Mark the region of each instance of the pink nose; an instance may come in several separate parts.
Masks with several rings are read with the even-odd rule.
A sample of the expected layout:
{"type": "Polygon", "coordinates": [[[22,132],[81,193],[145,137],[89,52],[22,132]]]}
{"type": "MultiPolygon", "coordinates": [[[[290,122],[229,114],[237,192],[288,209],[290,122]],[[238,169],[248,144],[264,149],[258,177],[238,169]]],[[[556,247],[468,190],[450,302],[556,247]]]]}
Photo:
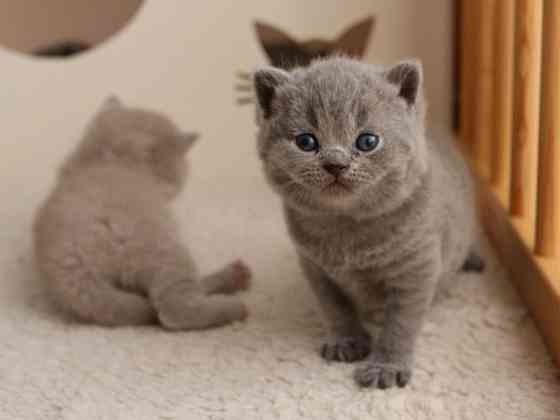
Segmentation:
{"type": "Polygon", "coordinates": [[[349,166],[348,165],[334,164],[324,164],[323,167],[327,172],[334,176],[338,176],[340,175],[347,170],[349,166]]]}

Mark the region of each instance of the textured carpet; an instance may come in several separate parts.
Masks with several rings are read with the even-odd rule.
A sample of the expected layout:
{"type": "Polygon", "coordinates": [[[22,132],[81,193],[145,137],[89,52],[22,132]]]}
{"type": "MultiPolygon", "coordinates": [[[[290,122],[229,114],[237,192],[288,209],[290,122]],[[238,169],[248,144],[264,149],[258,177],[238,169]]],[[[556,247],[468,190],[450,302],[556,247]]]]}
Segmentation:
{"type": "Polygon", "coordinates": [[[259,178],[228,177],[193,181],[176,206],[189,242],[203,270],[211,270],[238,256],[245,258],[254,270],[254,288],[244,296],[252,311],[247,322],[205,332],[169,333],[155,327],[110,329],[73,324],[60,317],[47,300],[42,284],[33,271],[29,230],[32,212],[45,192],[4,184],[0,192],[17,198],[3,205],[0,250],[0,339],[0,420],[98,419],[291,419],[552,419],[560,418],[559,380],[534,325],[483,240],[482,246],[488,265],[485,275],[459,275],[454,288],[438,297],[419,342],[415,373],[411,386],[405,389],[384,391],[358,390],[352,382],[353,365],[327,364],[317,354],[323,333],[312,295],[302,277],[282,223],[279,202],[259,178]]]}

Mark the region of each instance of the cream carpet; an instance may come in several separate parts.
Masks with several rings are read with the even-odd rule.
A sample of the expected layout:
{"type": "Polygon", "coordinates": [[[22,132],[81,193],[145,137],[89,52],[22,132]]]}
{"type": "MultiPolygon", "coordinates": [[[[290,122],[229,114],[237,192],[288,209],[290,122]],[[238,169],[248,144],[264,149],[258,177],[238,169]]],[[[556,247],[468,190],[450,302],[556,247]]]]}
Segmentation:
{"type": "Polygon", "coordinates": [[[211,270],[233,258],[242,257],[254,268],[254,288],[244,295],[252,313],[247,322],[205,332],[169,333],[154,327],[110,329],[68,323],[51,307],[34,272],[30,250],[30,221],[37,203],[44,195],[43,187],[26,187],[25,173],[2,181],[0,272],[2,283],[0,294],[0,420],[162,419],[412,419],[560,419],[559,379],[530,318],[483,240],[482,246],[488,267],[484,276],[459,274],[455,288],[437,299],[419,343],[415,375],[409,388],[384,391],[358,390],[352,382],[353,365],[327,364],[318,355],[322,330],[313,299],[297,265],[281,219],[279,202],[260,178],[218,177],[192,181],[176,206],[190,245],[204,270],[211,270]]]}

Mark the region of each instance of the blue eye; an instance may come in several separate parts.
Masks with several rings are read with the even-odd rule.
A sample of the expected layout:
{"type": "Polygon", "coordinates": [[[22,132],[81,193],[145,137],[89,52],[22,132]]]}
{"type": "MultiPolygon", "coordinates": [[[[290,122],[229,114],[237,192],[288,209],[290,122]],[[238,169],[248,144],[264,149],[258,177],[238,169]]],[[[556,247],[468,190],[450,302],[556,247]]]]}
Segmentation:
{"type": "Polygon", "coordinates": [[[295,141],[296,145],[302,150],[308,152],[317,151],[319,147],[319,144],[317,140],[313,135],[308,133],[304,133],[296,136],[295,141]]]}
{"type": "Polygon", "coordinates": [[[356,140],[355,145],[357,149],[363,152],[370,152],[375,150],[381,147],[382,143],[381,137],[375,134],[367,133],[361,133],[356,140]]]}

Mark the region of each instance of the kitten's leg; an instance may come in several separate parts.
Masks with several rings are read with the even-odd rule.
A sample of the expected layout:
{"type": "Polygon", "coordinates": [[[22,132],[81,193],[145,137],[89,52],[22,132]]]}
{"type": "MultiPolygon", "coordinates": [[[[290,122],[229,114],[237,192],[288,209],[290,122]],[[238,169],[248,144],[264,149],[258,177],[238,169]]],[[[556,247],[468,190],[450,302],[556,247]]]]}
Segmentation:
{"type": "Polygon", "coordinates": [[[242,301],[232,296],[207,295],[195,278],[190,278],[183,272],[167,272],[162,273],[154,282],[149,292],[153,303],[157,311],[159,320],[164,327],[173,330],[185,330],[202,329],[220,326],[234,321],[246,319],[248,310],[242,301]]]}
{"type": "Polygon", "coordinates": [[[439,261],[437,257],[431,260],[414,261],[413,257],[407,262],[399,265],[386,281],[385,314],[384,324],[377,344],[364,366],[357,369],[355,373],[355,379],[360,386],[367,387],[371,386],[383,389],[395,386],[403,387],[411,380],[414,348],[427,312],[435,291],[439,272],[439,261]],[[402,266],[406,267],[403,272],[402,266]]]}
{"type": "Polygon", "coordinates": [[[325,272],[312,262],[302,257],[301,261],[302,267],[318,299],[329,330],[329,335],[321,350],[321,356],[327,360],[350,362],[364,359],[369,354],[371,347],[371,337],[362,325],[352,302],[328,276],[325,272]]]}
{"type": "Polygon", "coordinates": [[[242,260],[236,260],[220,270],[202,278],[201,284],[206,294],[232,294],[238,291],[247,290],[250,286],[251,270],[242,260]]]}
{"type": "Polygon", "coordinates": [[[471,251],[467,257],[462,267],[462,271],[471,272],[476,272],[480,273],[484,271],[485,263],[481,256],[473,251],[471,251]]]}
{"type": "Polygon", "coordinates": [[[120,289],[104,279],[98,278],[89,270],[57,270],[54,282],[54,291],[55,297],[62,307],[68,309],[81,320],[107,326],[142,325],[156,323],[156,312],[148,300],[140,295],[120,289]]]}

